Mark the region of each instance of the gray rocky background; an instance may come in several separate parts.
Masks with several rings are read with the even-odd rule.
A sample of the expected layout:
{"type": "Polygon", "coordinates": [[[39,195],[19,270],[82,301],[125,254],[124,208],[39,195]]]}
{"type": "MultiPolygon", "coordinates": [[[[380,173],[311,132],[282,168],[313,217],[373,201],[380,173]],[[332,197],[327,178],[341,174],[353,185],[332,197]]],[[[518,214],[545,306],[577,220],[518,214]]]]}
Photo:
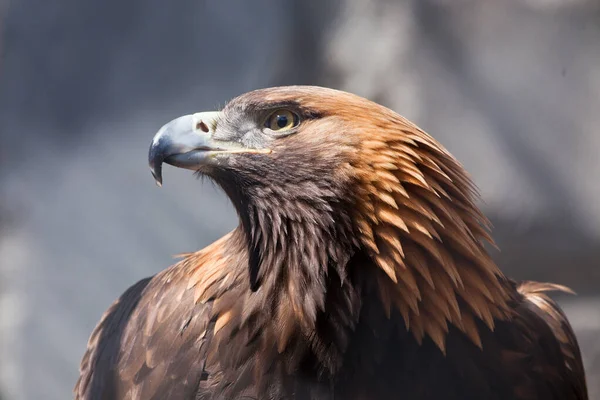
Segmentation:
{"type": "Polygon", "coordinates": [[[171,264],[171,254],[201,248],[232,228],[237,220],[226,198],[209,183],[202,184],[185,171],[166,168],[164,188],[155,187],[145,160],[151,135],[165,122],[184,113],[213,109],[246,90],[281,84],[317,84],[349,90],[382,103],[409,117],[445,144],[470,170],[484,197],[482,205],[495,224],[494,234],[502,250],[495,255],[502,268],[516,278],[548,280],[569,285],[580,295],[559,298],[572,321],[581,342],[593,399],[600,399],[600,8],[599,0],[342,0],[328,3],[321,0],[204,0],[0,0],[0,399],[9,400],[70,398],[87,338],[103,311],[128,285],[171,264]]]}

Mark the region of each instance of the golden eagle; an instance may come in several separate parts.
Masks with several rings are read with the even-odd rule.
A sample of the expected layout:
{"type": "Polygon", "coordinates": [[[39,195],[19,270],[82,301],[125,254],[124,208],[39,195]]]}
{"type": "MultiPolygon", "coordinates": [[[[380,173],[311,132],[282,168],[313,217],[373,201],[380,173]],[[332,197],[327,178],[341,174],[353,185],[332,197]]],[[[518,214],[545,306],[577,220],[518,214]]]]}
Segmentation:
{"type": "Polygon", "coordinates": [[[236,97],[222,111],[181,116],[160,128],[149,149],[149,163],[157,183],[162,183],[162,163],[192,170],[217,182],[228,196],[239,214],[240,226],[208,247],[187,255],[175,265],[130,287],[106,312],[90,337],[75,390],[75,399],[295,399],[299,400],[478,399],[588,399],[585,378],[578,342],[562,310],[544,293],[563,286],[531,282],[516,283],[503,275],[485,250],[483,242],[491,242],[487,220],[476,205],[477,191],[461,165],[439,143],[408,120],[385,107],[352,94],[319,87],[290,86],[258,90],[236,97]]]}

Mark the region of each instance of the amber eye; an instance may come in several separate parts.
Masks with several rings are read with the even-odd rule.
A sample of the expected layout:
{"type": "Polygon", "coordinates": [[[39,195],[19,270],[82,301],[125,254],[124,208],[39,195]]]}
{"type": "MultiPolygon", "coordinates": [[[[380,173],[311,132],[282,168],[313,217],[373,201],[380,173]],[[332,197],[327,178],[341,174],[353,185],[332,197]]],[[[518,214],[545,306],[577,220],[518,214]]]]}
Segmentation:
{"type": "Polygon", "coordinates": [[[299,116],[289,110],[281,109],[274,112],[269,116],[265,122],[265,126],[270,129],[274,131],[283,131],[291,129],[295,127],[299,124],[299,116]]]}

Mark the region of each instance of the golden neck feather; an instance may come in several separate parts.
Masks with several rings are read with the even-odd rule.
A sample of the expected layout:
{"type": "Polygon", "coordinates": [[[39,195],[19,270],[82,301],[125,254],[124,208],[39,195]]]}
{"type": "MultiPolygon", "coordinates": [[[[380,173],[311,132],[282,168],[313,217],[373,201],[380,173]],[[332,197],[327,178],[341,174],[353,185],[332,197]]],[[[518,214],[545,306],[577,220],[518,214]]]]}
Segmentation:
{"type": "Polygon", "coordinates": [[[445,341],[449,323],[463,331],[477,346],[482,346],[475,319],[481,319],[490,329],[494,329],[494,319],[505,319],[508,315],[507,302],[510,296],[505,287],[505,279],[484,248],[484,241],[493,242],[488,233],[489,222],[474,203],[477,194],[474,186],[462,167],[439,143],[402,117],[393,114],[394,124],[384,124],[391,129],[377,131],[372,137],[361,142],[360,155],[354,167],[359,171],[360,188],[356,218],[361,242],[382,272],[378,278],[380,297],[389,316],[393,306],[399,310],[407,327],[420,344],[426,334],[445,352],[445,341]]]}

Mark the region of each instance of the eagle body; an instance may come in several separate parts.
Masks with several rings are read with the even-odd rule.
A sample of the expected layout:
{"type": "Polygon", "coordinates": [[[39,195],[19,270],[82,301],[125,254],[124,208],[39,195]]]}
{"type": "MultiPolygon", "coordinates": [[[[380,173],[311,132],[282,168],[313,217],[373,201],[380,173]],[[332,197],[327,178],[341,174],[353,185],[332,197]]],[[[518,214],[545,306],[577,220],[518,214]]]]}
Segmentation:
{"type": "Polygon", "coordinates": [[[213,179],[228,195],[240,216],[240,226],[219,240],[156,275],[134,284],[108,309],[90,337],[75,390],[75,399],[279,399],[283,400],[492,399],[588,399],[579,346],[566,317],[545,292],[568,289],[558,285],[530,282],[516,283],[504,276],[489,257],[483,242],[491,242],[485,218],[475,205],[476,191],[459,163],[435,140],[393,111],[354,95],[325,88],[296,86],[265,89],[247,93],[231,101],[222,111],[181,117],[164,126],[153,139],[148,158],[157,182],[162,182],[161,167],[163,162],[198,172],[213,179]]]}

